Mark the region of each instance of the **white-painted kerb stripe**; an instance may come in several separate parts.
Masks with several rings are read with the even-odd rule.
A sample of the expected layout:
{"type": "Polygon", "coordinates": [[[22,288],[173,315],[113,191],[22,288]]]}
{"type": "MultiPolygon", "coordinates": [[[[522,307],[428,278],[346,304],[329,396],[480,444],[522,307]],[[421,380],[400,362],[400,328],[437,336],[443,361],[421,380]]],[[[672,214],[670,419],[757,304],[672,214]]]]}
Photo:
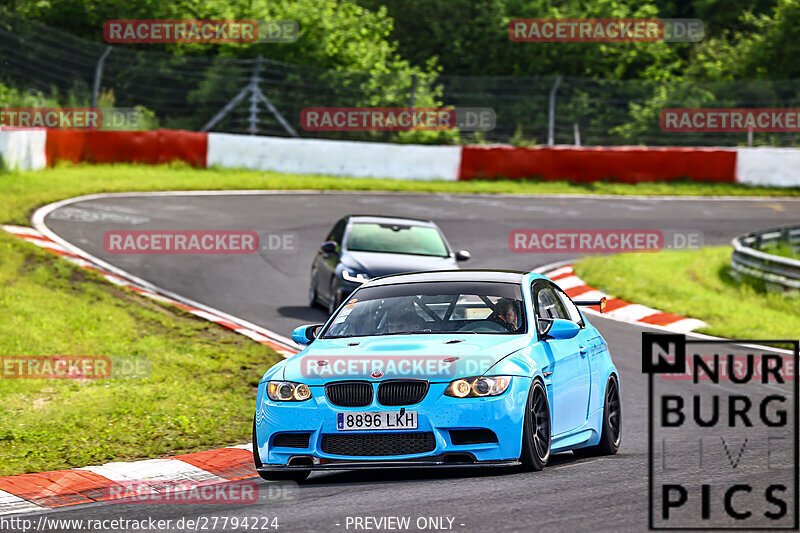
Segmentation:
{"type": "Polygon", "coordinates": [[[115,482],[138,481],[196,481],[200,482],[215,481],[224,481],[224,479],[181,460],[168,458],[169,459],[153,459],[129,463],[119,462],[108,463],[104,465],[84,467],[76,470],[84,470],[89,471],[115,482]]]}
{"type": "Polygon", "coordinates": [[[45,508],[39,506],[10,493],[0,490],[0,515],[15,513],[35,512],[44,510],[45,508]]]}

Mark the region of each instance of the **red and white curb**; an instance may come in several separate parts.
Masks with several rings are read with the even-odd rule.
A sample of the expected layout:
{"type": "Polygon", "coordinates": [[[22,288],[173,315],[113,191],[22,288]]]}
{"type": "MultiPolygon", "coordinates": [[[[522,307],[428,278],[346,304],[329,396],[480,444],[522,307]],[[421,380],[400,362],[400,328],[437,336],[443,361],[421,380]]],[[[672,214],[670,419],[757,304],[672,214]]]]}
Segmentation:
{"type": "Polygon", "coordinates": [[[159,459],[155,459],[133,462],[118,462],[75,469],[26,474],[0,478],[0,515],[46,511],[51,508],[105,501],[112,499],[112,487],[118,487],[131,482],[144,482],[157,486],[160,481],[165,484],[185,482],[207,485],[236,481],[256,476],[250,444],[159,459]]]}
{"type": "MultiPolygon", "coordinates": [[[[632,303],[613,297],[588,285],[574,273],[572,264],[540,272],[557,284],[571,298],[579,300],[598,300],[606,296],[607,300],[605,310],[600,316],[624,322],[650,326],[660,326],[668,330],[680,333],[687,333],[707,325],[703,321],[657,310],[643,305],[632,303]]],[[[587,308],[590,312],[600,315],[599,306],[591,306],[587,308]]]]}
{"type": "MultiPolygon", "coordinates": [[[[244,445],[229,447],[167,458],[128,462],[118,462],[67,470],[25,474],[0,478],[0,515],[41,511],[51,508],[109,500],[109,487],[128,481],[142,481],[222,483],[255,477],[251,444],[244,445]]],[[[300,351],[297,347],[268,332],[243,325],[219,312],[190,305],[170,296],[164,295],[119,272],[112,272],[93,258],[79,254],[34,229],[20,226],[3,225],[5,231],[35,245],[48,250],[75,264],[98,273],[114,284],[126,287],[142,295],[180,308],[200,318],[211,321],[270,347],[286,358],[300,351]]]]}

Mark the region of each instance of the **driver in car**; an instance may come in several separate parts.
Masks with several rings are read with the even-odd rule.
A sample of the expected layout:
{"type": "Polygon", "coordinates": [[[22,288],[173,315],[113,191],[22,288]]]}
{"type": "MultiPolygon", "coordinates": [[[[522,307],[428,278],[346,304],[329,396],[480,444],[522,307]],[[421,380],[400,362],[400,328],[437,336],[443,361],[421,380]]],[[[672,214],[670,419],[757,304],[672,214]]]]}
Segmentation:
{"type": "Polygon", "coordinates": [[[413,332],[417,331],[420,326],[418,316],[414,303],[406,301],[400,304],[396,304],[395,308],[390,311],[387,321],[387,332],[392,333],[413,332]]]}
{"type": "Polygon", "coordinates": [[[494,321],[510,331],[515,331],[519,329],[519,324],[517,308],[517,303],[514,299],[508,298],[501,298],[496,305],[491,315],[486,319],[494,321]]]}

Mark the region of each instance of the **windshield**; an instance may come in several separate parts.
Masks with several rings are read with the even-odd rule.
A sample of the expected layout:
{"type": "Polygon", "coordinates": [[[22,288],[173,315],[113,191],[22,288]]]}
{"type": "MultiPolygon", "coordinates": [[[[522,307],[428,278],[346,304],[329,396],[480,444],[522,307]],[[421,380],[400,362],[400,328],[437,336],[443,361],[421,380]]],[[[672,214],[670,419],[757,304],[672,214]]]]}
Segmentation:
{"type": "Polygon", "coordinates": [[[479,333],[486,334],[520,334],[526,331],[525,315],[519,286],[511,283],[479,282],[430,282],[365,288],[358,291],[336,315],[321,338],[331,338],[412,334],[479,333]]]}
{"type": "Polygon", "coordinates": [[[351,227],[347,238],[346,247],[349,251],[354,251],[407,254],[445,257],[449,255],[447,248],[438,230],[433,227],[396,224],[354,223],[351,227]]]}

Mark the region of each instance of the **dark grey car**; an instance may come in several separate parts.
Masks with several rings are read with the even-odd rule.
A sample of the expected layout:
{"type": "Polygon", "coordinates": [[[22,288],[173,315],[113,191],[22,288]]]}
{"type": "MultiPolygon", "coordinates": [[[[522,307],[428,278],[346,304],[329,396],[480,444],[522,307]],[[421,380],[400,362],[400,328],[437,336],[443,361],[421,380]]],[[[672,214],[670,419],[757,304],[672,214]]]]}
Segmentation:
{"type": "Polygon", "coordinates": [[[468,260],[471,254],[464,250],[453,252],[436,223],[426,220],[366,215],[348,215],[337,222],[328,234],[312,263],[309,296],[310,306],[325,305],[331,315],[359,285],[372,278],[392,274],[423,271],[458,269],[457,262],[468,260]]]}

